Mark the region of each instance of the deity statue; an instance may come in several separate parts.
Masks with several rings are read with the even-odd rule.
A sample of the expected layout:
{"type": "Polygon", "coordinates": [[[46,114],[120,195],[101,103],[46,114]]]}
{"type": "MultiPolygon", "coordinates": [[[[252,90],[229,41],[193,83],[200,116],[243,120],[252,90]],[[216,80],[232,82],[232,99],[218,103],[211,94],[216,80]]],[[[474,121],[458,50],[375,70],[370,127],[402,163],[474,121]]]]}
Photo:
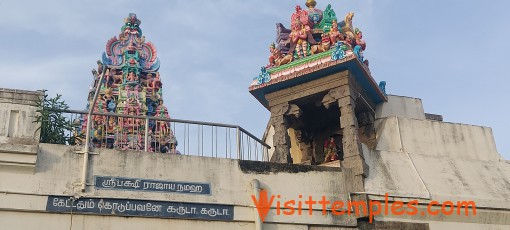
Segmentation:
{"type": "Polygon", "coordinates": [[[364,59],[363,52],[365,50],[366,46],[366,42],[362,39],[363,37],[361,30],[360,30],[357,28],[356,27],[355,32],[356,36],[353,42],[353,46],[354,46],[353,52],[359,60],[363,63],[364,63],[364,59]]]}
{"type": "Polygon", "coordinates": [[[107,127],[106,129],[107,133],[111,133],[111,134],[115,132],[116,125],[115,120],[115,118],[113,117],[109,117],[107,127]]]}
{"type": "Polygon", "coordinates": [[[338,42],[339,41],[344,41],[345,39],[344,35],[340,32],[338,28],[338,24],[336,20],[333,20],[331,30],[329,33],[329,37],[332,44],[334,44],[338,42]]]}
{"type": "Polygon", "coordinates": [[[337,150],[338,152],[337,146],[335,142],[334,137],[330,137],[330,139],[325,141],[324,146],[324,150],[325,158],[324,163],[339,160],[339,155],[338,157],[337,150]]]}
{"type": "Polygon", "coordinates": [[[311,54],[316,54],[321,53],[327,51],[331,48],[331,42],[329,34],[324,34],[324,32],[321,36],[321,42],[317,45],[312,46],[311,49],[311,54]]]}
{"type": "Polygon", "coordinates": [[[273,67],[275,64],[276,59],[278,59],[280,55],[280,54],[277,49],[274,43],[272,43],[269,48],[270,53],[269,60],[269,64],[265,67],[268,68],[273,67]]]}
{"type": "Polygon", "coordinates": [[[272,43],[270,47],[270,51],[271,53],[269,57],[269,64],[264,68],[278,67],[285,64],[290,63],[293,59],[293,57],[289,51],[289,54],[288,55],[284,55],[281,50],[281,49],[277,47],[276,48],[274,43],[272,43]]]}
{"type": "Polygon", "coordinates": [[[132,71],[130,72],[129,72],[127,77],[125,78],[130,82],[134,82],[138,80],[138,78],[134,72],[132,71]]]}
{"type": "Polygon", "coordinates": [[[142,79],[141,82],[145,84],[146,87],[143,88],[145,89],[145,88],[150,86],[151,80],[153,79],[153,75],[152,73],[148,73],[146,77],[146,79],[142,79]]]}
{"type": "Polygon", "coordinates": [[[103,100],[106,102],[107,102],[113,99],[113,90],[110,88],[106,88],[104,92],[103,100]]]}
{"type": "MultiPolygon", "coordinates": [[[[168,135],[170,130],[169,123],[170,122],[164,121],[157,121],[156,133],[160,135],[164,136],[168,135]]],[[[155,117],[158,117],[163,118],[168,117],[168,112],[167,108],[163,105],[163,101],[161,99],[160,101],[160,105],[157,107],[155,117]]]]}
{"type": "Polygon", "coordinates": [[[298,57],[301,58],[308,56],[307,53],[308,44],[309,44],[307,40],[308,36],[310,33],[310,27],[301,23],[301,21],[297,20],[296,20],[290,34],[291,43],[293,47],[295,47],[296,52],[298,57]]]}
{"type": "Polygon", "coordinates": [[[102,98],[103,99],[102,101],[105,106],[106,106],[106,110],[109,112],[114,112],[116,107],[115,100],[113,93],[113,89],[111,88],[106,88],[104,92],[104,94],[102,98]]]}
{"type": "Polygon", "coordinates": [[[278,52],[280,53],[280,57],[276,60],[276,64],[275,67],[281,66],[282,65],[287,64],[293,61],[293,55],[291,54],[290,53],[284,56],[283,55],[280,50],[278,52]]]}
{"type": "Polygon", "coordinates": [[[307,11],[302,9],[301,6],[297,5],[295,8],[296,11],[292,14],[291,19],[291,27],[293,27],[295,23],[299,21],[302,24],[309,26],[309,18],[308,13],[307,11]]]}
{"type": "Polygon", "coordinates": [[[95,126],[93,133],[93,139],[94,139],[99,142],[101,142],[104,137],[104,129],[103,125],[100,124],[102,123],[96,122],[94,128],[95,126]]]}
{"type": "Polygon", "coordinates": [[[355,38],[355,45],[357,45],[361,46],[361,50],[364,51],[366,47],[366,43],[363,39],[363,35],[361,30],[357,28],[355,30],[356,37],[355,38]]]}
{"type": "Polygon", "coordinates": [[[151,87],[153,90],[157,90],[161,89],[162,85],[162,82],[161,81],[159,72],[156,72],[156,76],[151,80],[151,87]]]}
{"type": "Polygon", "coordinates": [[[351,50],[354,46],[355,42],[355,37],[353,33],[349,31],[347,31],[346,34],[345,38],[345,42],[344,42],[351,50]]]}
{"type": "Polygon", "coordinates": [[[160,135],[165,136],[167,136],[169,132],[170,128],[169,127],[168,122],[163,121],[159,121],[159,127],[160,135]]]}

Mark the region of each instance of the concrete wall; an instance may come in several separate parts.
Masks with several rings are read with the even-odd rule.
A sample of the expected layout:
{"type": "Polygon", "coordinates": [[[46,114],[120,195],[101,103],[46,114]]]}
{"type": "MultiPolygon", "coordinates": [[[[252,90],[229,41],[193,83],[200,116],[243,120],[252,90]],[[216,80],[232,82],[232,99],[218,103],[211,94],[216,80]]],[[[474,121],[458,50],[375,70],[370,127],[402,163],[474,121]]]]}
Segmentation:
{"type": "Polygon", "coordinates": [[[486,127],[442,122],[427,120],[419,120],[396,117],[389,117],[384,119],[378,119],[375,124],[377,135],[377,141],[376,150],[399,152],[405,151],[410,153],[414,153],[433,156],[448,156],[457,158],[486,161],[499,161],[503,159],[497,151],[491,128],[486,127]]]}
{"type": "Polygon", "coordinates": [[[38,137],[35,132],[33,120],[37,110],[36,103],[43,92],[33,91],[29,91],[6,89],[0,89],[0,143],[6,143],[10,140],[15,139],[29,139],[25,141],[38,140],[38,137]]]}
{"type": "Polygon", "coordinates": [[[408,216],[378,216],[375,220],[384,221],[394,221],[428,223],[431,229],[510,229],[510,166],[500,155],[497,151],[491,128],[478,126],[426,120],[421,99],[389,95],[387,102],[378,105],[376,109],[376,120],[374,125],[376,129],[376,145],[373,150],[363,146],[365,160],[370,169],[369,175],[365,180],[365,189],[372,200],[383,200],[386,193],[390,196],[390,202],[397,201],[407,202],[411,200],[416,200],[420,202],[419,210],[426,210],[428,203],[433,200],[441,202],[448,201],[475,201],[478,208],[476,216],[439,215],[435,216],[424,215],[408,216]]]}
{"type": "MultiPolygon", "coordinates": [[[[69,214],[50,214],[46,212],[46,203],[49,195],[57,195],[94,198],[110,198],[201,203],[234,205],[234,222],[214,222],[209,227],[209,221],[193,221],[115,217],[109,217],[90,215],[73,217],[73,229],[96,229],[99,225],[104,229],[120,229],[129,226],[144,226],[150,222],[151,227],[146,229],[161,229],[171,223],[186,229],[194,229],[183,226],[193,226],[211,229],[247,229],[252,227],[255,219],[250,182],[254,179],[259,179],[262,188],[267,190],[270,195],[281,195],[280,200],[284,201],[292,199],[299,200],[299,195],[312,196],[317,200],[324,196],[330,200],[349,200],[349,193],[353,176],[352,171],[324,167],[240,161],[236,160],[189,156],[170,155],[129,151],[101,150],[98,155],[91,155],[87,189],[83,194],[80,190],[80,177],[83,155],[73,152],[74,147],[56,145],[40,144],[36,167],[34,172],[19,171],[8,168],[0,168],[0,222],[9,223],[10,229],[24,229],[39,226],[37,223],[49,221],[53,223],[52,229],[69,228],[71,218],[69,214]],[[95,189],[94,175],[175,181],[211,183],[212,195],[194,195],[174,193],[105,190],[95,189]],[[11,216],[30,216],[31,221],[12,221],[11,216]]],[[[293,216],[276,215],[276,201],[266,219],[267,224],[277,224],[275,229],[287,229],[318,225],[357,226],[356,217],[347,215],[341,216],[322,215],[320,205],[314,206],[313,215],[293,216]]],[[[308,208],[304,207],[305,213],[308,208]]]]}
{"type": "Polygon", "coordinates": [[[388,101],[381,103],[376,106],[376,119],[390,117],[394,116],[413,119],[425,120],[425,115],[421,99],[401,96],[392,95],[388,95],[388,101]]]}
{"type": "Polygon", "coordinates": [[[32,167],[35,165],[37,150],[37,146],[39,139],[38,124],[34,123],[37,108],[36,103],[43,94],[41,91],[30,91],[7,89],[0,89],[0,166],[11,166],[32,167]]]}
{"type": "Polygon", "coordinates": [[[370,168],[370,175],[366,180],[366,190],[376,193],[382,193],[387,192],[402,196],[427,197],[428,192],[434,198],[452,199],[465,198],[474,199],[489,207],[510,208],[510,165],[496,152],[496,148],[490,128],[470,125],[446,123],[434,121],[390,117],[376,121],[377,139],[377,144],[374,151],[364,147],[365,157],[370,168]]]}
{"type": "Polygon", "coordinates": [[[433,156],[448,156],[459,159],[467,159],[485,161],[498,161],[502,159],[497,151],[491,128],[486,127],[430,121],[418,121],[410,119],[403,119],[399,118],[398,122],[404,150],[408,152],[433,156]]]}
{"type": "MultiPolygon", "coordinates": [[[[7,226],[6,229],[15,230],[74,230],[116,230],[139,229],[147,230],[190,229],[232,230],[252,230],[256,228],[253,223],[245,222],[232,222],[210,221],[209,222],[188,220],[128,217],[97,216],[73,214],[59,214],[39,213],[17,212],[0,211],[0,222],[2,226],[7,226]]],[[[307,229],[309,226],[302,225],[264,224],[264,229],[271,230],[307,229]]]]}
{"type": "MultiPolygon", "coordinates": [[[[363,148],[365,159],[370,169],[369,175],[365,180],[365,188],[367,193],[372,194],[371,199],[382,200],[382,196],[388,193],[392,200],[399,200],[405,202],[415,199],[420,201],[424,205],[433,200],[441,202],[450,201],[474,201],[479,209],[477,216],[446,216],[442,215],[434,217],[417,215],[412,217],[408,216],[381,217],[376,219],[383,221],[393,220],[404,221],[418,221],[429,223],[430,229],[510,229],[510,165],[497,153],[491,129],[486,127],[398,117],[388,117],[376,120],[377,142],[375,149],[363,148]]],[[[422,206],[421,210],[425,210],[426,206],[422,206]]]]}

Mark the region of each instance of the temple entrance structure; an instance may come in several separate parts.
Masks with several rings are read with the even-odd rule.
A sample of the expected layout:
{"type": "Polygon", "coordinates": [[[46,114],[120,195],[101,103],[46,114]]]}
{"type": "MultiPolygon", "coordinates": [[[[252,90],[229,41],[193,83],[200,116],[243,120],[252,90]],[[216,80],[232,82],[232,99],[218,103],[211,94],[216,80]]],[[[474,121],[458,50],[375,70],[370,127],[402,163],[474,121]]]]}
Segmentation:
{"type": "MultiPolygon", "coordinates": [[[[375,139],[374,121],[376,105],[387,100],[384,89],[379,86],[372,77],[367,62],[362,55],[366,47],[361,30],[352,26],[353,13],[348,13],[342,21],[338,21],[335,13],[329,4],[324,11],[316,9],[316,2],[310,0],[305,3],[308,9],[304,10],[298,5],[291,17],[291,30],[286,29],[282,24],[277,24],[277,46],[273,43],[270,47],[269,65],[261,68],[261,72],[250,87],[250,91],[264,107],[270,111],[271,115],[268,127],[274,130],[271,142],[274,147],[271,157],[271,162],[302,164],[321,164],[333,162],[338,166],[342,165],[353,169],[357,176],[367,177],[368,167],[363,158],[362,142],[369,147],[375,139]]],[[[362,183],[358,190],[363,190],[362,183]]]]}

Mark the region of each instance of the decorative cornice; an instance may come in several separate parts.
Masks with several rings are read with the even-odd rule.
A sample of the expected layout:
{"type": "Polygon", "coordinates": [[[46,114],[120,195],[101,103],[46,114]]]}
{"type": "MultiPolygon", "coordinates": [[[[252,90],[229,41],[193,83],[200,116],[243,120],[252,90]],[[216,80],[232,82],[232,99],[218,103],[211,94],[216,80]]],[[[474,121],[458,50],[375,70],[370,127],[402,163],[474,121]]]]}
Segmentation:
{"type": "Polygon", "coordinates": [[[308,59],[308,62],[303,62],[299,65],[290,65],[295,63],[289,63],[288,66],[281,66],[283,67],[287,67],[282,70],[277,71],[270,74],[271,78],[271,81],[260,85],[256,85],[255,83],[250,86],[250,91],[256,90],[267,86],[275,84],[295,78],[318,71],[355,59],[357,57],[351,52],[347,52],[346,56],[342,59],[335,61],[331,61],[331,53],[330,51],[323,53],[329,53],[330,55],[323,55],[319,58],[313,58],[313,56],[308,59]]]}

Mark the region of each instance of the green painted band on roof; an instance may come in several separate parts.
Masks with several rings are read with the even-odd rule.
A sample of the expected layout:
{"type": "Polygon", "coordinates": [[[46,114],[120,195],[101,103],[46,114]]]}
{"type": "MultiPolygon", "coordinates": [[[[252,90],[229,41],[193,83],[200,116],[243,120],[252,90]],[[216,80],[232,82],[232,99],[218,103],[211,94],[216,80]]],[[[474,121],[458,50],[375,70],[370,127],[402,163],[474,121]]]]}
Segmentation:
{"type": "Polygon", "coordinates": [[[321,53],[310,56],[300,59],[294,61],[284,65],[278,67],[274,67],[267,70],[269,72],[268,73],[272,74],[278,72],[294,67],[298,66],[302,64],[311,62],[316,60],[321,59],[327,56],[331,56],[333,49],[326,51],[321,53]]]}

